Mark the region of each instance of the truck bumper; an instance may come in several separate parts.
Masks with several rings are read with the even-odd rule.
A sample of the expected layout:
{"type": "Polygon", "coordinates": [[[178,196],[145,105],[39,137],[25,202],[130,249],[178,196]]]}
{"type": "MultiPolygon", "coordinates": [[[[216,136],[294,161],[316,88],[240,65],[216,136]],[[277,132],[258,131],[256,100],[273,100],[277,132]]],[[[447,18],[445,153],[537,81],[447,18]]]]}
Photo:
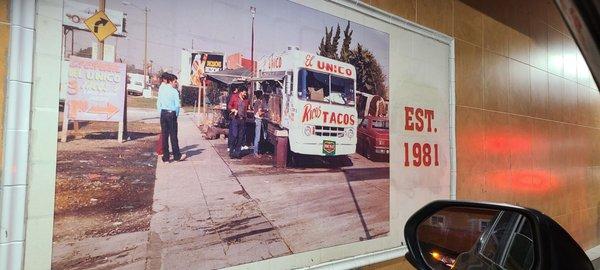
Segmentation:
{"type": "Polygon", "coordinates": [[[299,154],[321,156],[335,156],[355,154],[356,150],[356,144],[335,144],[335,147],[333,151],[330,150],[331,146],[329,146],[325,150],[323,143],[313,143],[295,144],[291,143],[290,147],[292,151],[299,154]]]}

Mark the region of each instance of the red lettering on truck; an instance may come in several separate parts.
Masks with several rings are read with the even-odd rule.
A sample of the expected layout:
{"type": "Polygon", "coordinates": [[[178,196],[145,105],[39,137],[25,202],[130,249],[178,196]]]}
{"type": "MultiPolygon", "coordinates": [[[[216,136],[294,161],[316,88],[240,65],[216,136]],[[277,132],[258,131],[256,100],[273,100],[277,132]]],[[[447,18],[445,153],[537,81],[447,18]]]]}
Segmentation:
{"type": "MultiPolygon", "coordinates": [[[[352,70],[341,66],[330,63],[327,63],[323,61],[317,60],[317,69],[325,71],[331,73],[343,75],[350,77],[352,76],[352,70]]],[[[306,64],[309,62],[309,58],[307,55],[307,61],[305,64],[306,68],[312,66],[312,64],[306,64]]],[[[312,61],[312,58],[310,58],[310,61],[312,61]]]]}
{"type": "Polygon", "coordinates": [[[322,112],[320,107],[315,107],[313,108],[311,104],[306,104],[304,107],[302,121],[303,123],[307,121],[310,121],[317,118],[320,118],[322,112]]]}
{"type": "Polygon", "coordinates": [[[322,123],[325,124],[350,125],[354,125],[356,123],[355,119],[355,115],[347,114],[343,113],[339,113],[328,111],[323,111],[320,106],[313,107],[312,104],[305,104],[303,110],[302,119],[302,123],[321,118],[322,116],[322,123]]]}

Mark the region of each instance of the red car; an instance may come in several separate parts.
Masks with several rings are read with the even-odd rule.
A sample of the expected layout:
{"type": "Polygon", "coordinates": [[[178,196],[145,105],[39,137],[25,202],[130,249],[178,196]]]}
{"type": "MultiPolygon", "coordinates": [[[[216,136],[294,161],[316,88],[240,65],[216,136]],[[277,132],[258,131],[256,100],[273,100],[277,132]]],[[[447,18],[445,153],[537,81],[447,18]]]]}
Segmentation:
{"type": "Polygon", "coordinates": [[[357,134],[357,152],[369,159],[372,160],[378,157],[382,157],[384,156],[389,157],[389,121],[387,117],[381,117],[367,116],[359,123],[357,134]]]}

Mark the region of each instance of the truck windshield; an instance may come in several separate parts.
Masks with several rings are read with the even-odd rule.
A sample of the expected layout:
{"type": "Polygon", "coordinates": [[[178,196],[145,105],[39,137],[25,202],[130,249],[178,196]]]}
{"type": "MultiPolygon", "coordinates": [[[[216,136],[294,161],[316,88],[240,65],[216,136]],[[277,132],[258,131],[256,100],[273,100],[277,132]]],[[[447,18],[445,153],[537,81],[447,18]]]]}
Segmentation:
{"type": "Polygon", "coordinates": [[[303,100],[317,101],[351,106],[355,106],[354,80],[348,78],[344,78],[328,74],[302,69],[299,71],[298,90],[298,97],[303,100]]]}

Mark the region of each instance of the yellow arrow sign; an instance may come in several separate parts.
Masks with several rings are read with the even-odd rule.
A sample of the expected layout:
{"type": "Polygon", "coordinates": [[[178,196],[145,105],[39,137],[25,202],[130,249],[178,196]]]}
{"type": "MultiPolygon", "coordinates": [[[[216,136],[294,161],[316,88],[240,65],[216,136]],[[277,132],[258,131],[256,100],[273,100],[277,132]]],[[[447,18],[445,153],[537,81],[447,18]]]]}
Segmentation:
{"type": "Polygon", "coordinates": [[[114,25],[103,11],[100,11],[95,14],[84,21],[85,24],[88,28],[95,36],[98,40],[98,41],[102,41],[117,31],[116,25],[114,25]]]}

